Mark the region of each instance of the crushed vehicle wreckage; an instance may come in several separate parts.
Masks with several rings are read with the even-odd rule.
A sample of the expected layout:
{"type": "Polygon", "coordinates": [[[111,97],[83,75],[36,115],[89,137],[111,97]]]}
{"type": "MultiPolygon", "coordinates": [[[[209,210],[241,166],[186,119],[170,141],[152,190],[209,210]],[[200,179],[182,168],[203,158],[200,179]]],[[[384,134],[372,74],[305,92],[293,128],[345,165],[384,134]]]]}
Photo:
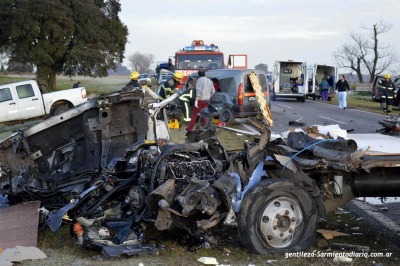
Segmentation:
{"type": "Polygon", "coordinates": [[[162,102],[149,103],[141,89],[133,89],[99,97],[66,112],[48,119],[24,131],[18,132],[0,143],[0,176],[2,194],[7,194],[10,203],[32,200],[41,200],[41,212],[48,226],[55,232],[64,223],[70,224],[83,247],[101,250],[105,257],[112,258],[123,254],[132,255],[147,253],[156,253],[160,246],[144,242],[143,223],[151,223],[159,230],[183,229],[190,235],[213,246],[218,245],[218,239],[211,233],[220,224],[237,226],[241,242],[250,251],[256,253],[303,251],[313,243],[319,218],[354,198],[361,196],[400,196],[400,184],[398,176],[400,164],[400,155],[383,154],[371,155],[365,150],[358,149],[356,141],[345,139],[334,139],[322,134],[317,139],[315,132],[290,132],[286,138],[272,139],[268,129],[252,141],[244,142],[242,151],[227,151],[220,141],[213,127],[188,132],[186,144],[170,144],[165,106],[176,97],[177,93],[162,102]]]}

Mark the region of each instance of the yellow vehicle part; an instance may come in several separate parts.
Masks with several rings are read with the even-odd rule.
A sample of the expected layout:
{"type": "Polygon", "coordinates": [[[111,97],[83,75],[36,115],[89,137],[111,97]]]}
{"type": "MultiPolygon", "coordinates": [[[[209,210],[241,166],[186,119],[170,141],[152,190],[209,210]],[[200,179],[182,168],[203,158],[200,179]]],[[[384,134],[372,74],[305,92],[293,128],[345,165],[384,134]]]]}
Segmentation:
{"type": "Polygon", "coordinates": [[[273,126],[273,119],[268,104],[265,99],[259,79],[256,73],[251,73],[248,75],[253,88],[255,93],[256,97],[258,103],[263,116],[265,120],[267,126],[273,126]]]}

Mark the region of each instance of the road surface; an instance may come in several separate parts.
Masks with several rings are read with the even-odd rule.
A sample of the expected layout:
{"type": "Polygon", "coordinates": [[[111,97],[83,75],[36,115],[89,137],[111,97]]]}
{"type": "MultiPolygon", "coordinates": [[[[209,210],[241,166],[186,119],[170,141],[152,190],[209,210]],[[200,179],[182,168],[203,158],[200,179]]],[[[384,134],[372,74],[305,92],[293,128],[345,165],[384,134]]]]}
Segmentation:
{"type": "Polygon", "coordinates": [[[273,101],[271,110],[274,120],[274,125],[270,130],[276,133],[281,133],[287,130],[289,126],[289,121],[294,121],[298,120],[305,123],[306,126],[319,125],[339,125],[341,129],[352,130],[351,133],[376,133],[382,126],[377,123],[387,116],[355,109],[350,106],[345,110],[341,110],[338,106],[321,102],[319,101],[306,100],[306,102],[298,102],[290,99],[288,100],[281,100],[273,101]]]}

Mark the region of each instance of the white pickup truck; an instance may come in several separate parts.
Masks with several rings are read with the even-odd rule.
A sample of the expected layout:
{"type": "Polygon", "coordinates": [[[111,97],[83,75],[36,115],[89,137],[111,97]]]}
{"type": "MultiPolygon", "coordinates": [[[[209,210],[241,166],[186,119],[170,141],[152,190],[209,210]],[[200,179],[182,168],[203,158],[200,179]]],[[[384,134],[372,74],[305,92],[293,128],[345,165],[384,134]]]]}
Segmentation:
{"type": "Polygon", "coordinates": [[[38,117],[50,114],[51,115],[56,115],[84,102],[87,101],[87,95],[86,90],[84,87],[59,91],[44,94],[41,85],[36,82],[36,80],[29,80],[8,84],[0,85],[0,122],[16,121],[38,117]]]}

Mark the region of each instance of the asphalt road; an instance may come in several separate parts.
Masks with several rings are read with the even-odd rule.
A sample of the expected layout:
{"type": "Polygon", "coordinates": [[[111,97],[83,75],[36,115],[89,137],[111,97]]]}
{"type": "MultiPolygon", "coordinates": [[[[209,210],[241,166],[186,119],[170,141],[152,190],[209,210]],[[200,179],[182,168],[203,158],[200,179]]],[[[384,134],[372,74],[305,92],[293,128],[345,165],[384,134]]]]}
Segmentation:
{"type": "Polygon", "coordinates": [[[383,127],[377,123],[387,116],[358,110],[350,106],[345,109],[347,110],[341,110],[338,106],[318,101],[307,100],[304,102],[298,102],[291,99],[283,100],[272,101],[271,111],[274,119],[274,126],[269,129],[275,133],[281,133],[287,130],[289,126],[289,121],[294,121],[299,120],[305,124],[305,126],[320,125],[339,125],[341,129],[352,130],[351,133],[376,133],[376,130],[383,127]]]}

